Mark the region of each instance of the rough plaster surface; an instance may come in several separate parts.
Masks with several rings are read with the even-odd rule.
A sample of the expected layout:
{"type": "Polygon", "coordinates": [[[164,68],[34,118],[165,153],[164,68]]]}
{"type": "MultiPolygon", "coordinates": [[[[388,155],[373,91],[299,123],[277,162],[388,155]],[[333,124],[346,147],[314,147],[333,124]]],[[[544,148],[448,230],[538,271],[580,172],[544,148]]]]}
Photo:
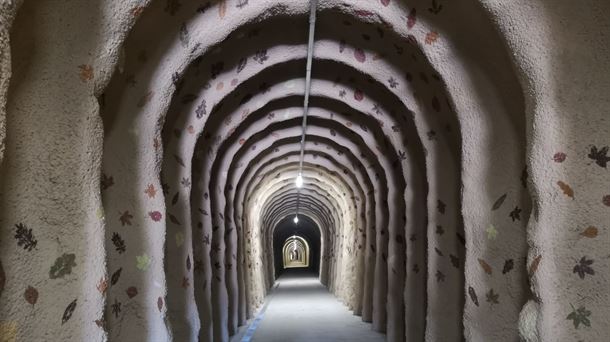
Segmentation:
{"type": "MultiPolygon", "coordinates": [[[[300,212],[320,228],[320,281],[348,307],[392,341],[516,341],[604,341],[608,338],[610,183],[608,172],[610,67],[610,5],[601,0],[577,4],[566,0],[469,1],[331,1],[319,4],[304,168],[305,186],[301,194],[300,212]]],[[[295,179],[297,172],[309,2],[228,0],[193,2],[183,0],[55,2],[54,1],[2,1],[0,17],[0,340],[225,341],[254,313],[275,281],[273,235],[277,225],[296,211],[295,179]]]]}

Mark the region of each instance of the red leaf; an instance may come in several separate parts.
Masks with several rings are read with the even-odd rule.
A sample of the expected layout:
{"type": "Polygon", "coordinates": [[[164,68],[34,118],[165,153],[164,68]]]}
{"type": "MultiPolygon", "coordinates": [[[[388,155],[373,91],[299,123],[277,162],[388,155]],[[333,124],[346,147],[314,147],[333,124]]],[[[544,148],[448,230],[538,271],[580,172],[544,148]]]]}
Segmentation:
{"type": "Polygon", "coordinates": [[[27,302],[32,305],[36,304],[39,294],[37,290],[33,287],[31,286],[27,286],[29,287],[25,290],[24,297],[27,302]]]}

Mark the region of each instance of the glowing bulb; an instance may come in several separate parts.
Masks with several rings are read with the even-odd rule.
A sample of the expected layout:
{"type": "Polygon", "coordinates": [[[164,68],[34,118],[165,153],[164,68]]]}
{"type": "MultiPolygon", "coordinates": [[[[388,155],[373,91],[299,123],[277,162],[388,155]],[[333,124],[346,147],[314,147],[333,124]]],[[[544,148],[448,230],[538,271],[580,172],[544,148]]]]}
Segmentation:
{"type": "Polygon", "coordinates": [[[299,221],[298,216],[295,215],[294,219],[293,220],[295,224],[298,224],[299,221]]]}
{"type": "Polygon", "coordinates": [[[299,173],[296,179],[295,183],[297,188],[301,188],[303,185],[303,178],[301,174],[302,173],[299,173]]]}

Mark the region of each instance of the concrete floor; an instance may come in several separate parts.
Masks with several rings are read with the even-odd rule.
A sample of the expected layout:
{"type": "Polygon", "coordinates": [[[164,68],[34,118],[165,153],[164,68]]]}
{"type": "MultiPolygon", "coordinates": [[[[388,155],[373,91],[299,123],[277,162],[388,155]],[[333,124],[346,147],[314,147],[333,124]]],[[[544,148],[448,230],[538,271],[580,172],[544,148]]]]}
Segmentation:
{"type": "Polygon", "coordinates": [[[255,341],[259,342],[318,341],[385,341],[385,335],[371,330],[371,324],[362,322],[360,317],[356,316],[321,284],[316,275],[306,270],[298,270],[294,269],[286,272],[277,280],[276,286],[267,299],[265,304],[254,319],[249,322],[248,326],[242,328],[230,341],[235,342],[244,342],[255,341]]]}

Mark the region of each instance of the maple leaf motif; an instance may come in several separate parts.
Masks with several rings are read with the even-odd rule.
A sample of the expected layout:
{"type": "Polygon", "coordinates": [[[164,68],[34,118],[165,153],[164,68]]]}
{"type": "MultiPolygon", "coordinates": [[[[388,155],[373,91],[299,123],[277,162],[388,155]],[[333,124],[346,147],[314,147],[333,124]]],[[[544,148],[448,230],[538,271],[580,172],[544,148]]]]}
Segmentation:
{"type": "Polygon", "coordinates": [[[203,243],[207,245],[211,244],[210,243],[210,239],[209,234],[206,234],[203,239],[203,243]]]}
{"type": "Polygon", "coordinates": [[[106,291],[108,287],[108,281],[106,278],[102,277],[99,281],[96,287],[101,294],[104,294],[106,291]]]}
{"type": "Polygon", "coordinates": [[[440,13],[443,7],[443,5],[437,2],[439,1],[435,0],[432,0],[432,4],[430,8],[428,8],[428,11],[436,15],[440,13]]]}
{"type": "Polygon", "coordinates": [[[439,200],[437,200],[437,208],[440,213],[443,214],[445,213],[446,205],[443,201],[439,200]]]}
{"type": "Polygon", "coordinates": [[[190,187],[191,185],[191,183],[189,179],[187,178],[182,178],[180,183],[186,188],[190,187]]]}
{"type": "Polygon", "coordinates": [[[120,216],[119,219],[122,225],[123,226],[128,225],[132,225],[131,220],[134,217],[128,212],[130,211],[126,211],[122,213],[119,212],[120,216]]]}
{"type": "Polygon", "coordinates": [[[102,172],[101,183],[101,189],[104,190],[108,189],[110,186],[114,185],[114,181],[112,176],[109,176],[109,177],[103,173],[102,172]]]}
{"type": "Polygon", "coordinates": [[[599,149],[595,146],[592,146],[588,155],[588,157],[596,162],[596,164],[600,166],[600,167],[607,168],[607,164],[610,160],[610,157],[607,156],[609,150],[609,146],[605,146],[605,147],[599,149]]]}
{"type": "Polygon", "coordinates": [[[499,304],[499,294],[494,293],[494,289],[490,289],[490,291],[486,293],[486,301],[492,304],[499,304]]]}
{"type": "Polygon", "coordinates": [[[585,274],[594,275],[595,273],[591,266],[592,265],[594,261],[591,259],[587,259],[584,255],[580,260],[578,264],[573,268],[573,273],[577,273],[581,279],[585,279],[585,274]]]}
{"type": "Polygon", "coordinates": [[[577,309],[576,309],[572,306],[573,311],[565,318],[568,320],[572,320],[574,325],[575,329],[578,329],[581,324],[585,326],[590,327],[591,325],[591,321],[590,323],[589,316],[591,315],[591,311],[587,310],[585,306],[581,306],[577,309]]]}
{"type": "Polygon", "coordinates": [[[441,272],[438,270],[437,270],[436,274],[435,274],[437,282],[443,282],[445,279],[445,275],[441,272]]]}
{"type": "Polygon", "coordinates": [[[438,32],[432,31],[428,33],[427,32],[425,39],[425,43],[429,45],[430,45],[435,42],[436,42],[439,36],[438,32]]]}
{"type": "Polygon", "coordinates": [[[514,223],[515,220],[519,220],[520,222],[520,213],[523,211],[517,206],[516,206],[513,211],[511,211],[509,215],[514,223]]]}
{"type": "Polygon", "coordinates": [[[118,233],[114,232],[112,237],[112,241],[115,247],[116,251],[120,254],[121,254],[126,251],[126,248],[124,240],[121,237],[118,233]]]}
{"type": "Polygon", "coordinates": [[[144,192],[145,193],[147,194],[149,198],[154,198],[157,192],[153,184],[149,184],[144,192]]]}
{"type": "Polygon", "coordinates": [[[93,72],[93,68],[92,66],[83,64],[84,65],[79,65],[78,67],[80,70],[79,76],[81,80],[81,81],[85,82],[93,79],[94,75],[93,72]]]}

